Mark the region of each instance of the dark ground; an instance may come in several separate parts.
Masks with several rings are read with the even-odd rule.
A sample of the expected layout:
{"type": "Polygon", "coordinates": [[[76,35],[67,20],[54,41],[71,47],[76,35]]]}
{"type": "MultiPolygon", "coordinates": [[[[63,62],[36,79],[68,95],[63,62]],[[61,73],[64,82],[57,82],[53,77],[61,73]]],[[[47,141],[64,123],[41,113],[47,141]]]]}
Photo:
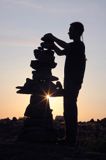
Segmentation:
{"type": "MultiPolygon", "coordinates": [[[[17,142],[16,140],[22,128],[23,124],[23,119],[17,120],[16,119],[10,120],[8,119],[0,120],[0,160],[51,160],[106,160],[106,118],[104,118],[104,119],[96,121],[96,122],[92,120],[88,122],[80,122],[79,125],[79,131],[78,136],[79,134],[79,139],[77,147],[72,147],[65,145],[56,144],[48,143],[33,143],[17,142]]],[[[56,121],[55,124],[58,134],[61,135],[63,134],[63,123],[59,121],[56,121]]]]}

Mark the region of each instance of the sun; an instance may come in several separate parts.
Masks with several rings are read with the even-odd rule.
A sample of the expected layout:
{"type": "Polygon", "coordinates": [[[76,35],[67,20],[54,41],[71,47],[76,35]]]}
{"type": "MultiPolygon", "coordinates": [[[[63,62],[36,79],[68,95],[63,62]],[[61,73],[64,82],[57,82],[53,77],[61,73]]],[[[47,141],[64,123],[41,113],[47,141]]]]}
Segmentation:
{"type": "Polygon", "coordinates": [[[49,93],[48,95],[47,93],[46,98],[49,99],[50,97],[49,93]]]}

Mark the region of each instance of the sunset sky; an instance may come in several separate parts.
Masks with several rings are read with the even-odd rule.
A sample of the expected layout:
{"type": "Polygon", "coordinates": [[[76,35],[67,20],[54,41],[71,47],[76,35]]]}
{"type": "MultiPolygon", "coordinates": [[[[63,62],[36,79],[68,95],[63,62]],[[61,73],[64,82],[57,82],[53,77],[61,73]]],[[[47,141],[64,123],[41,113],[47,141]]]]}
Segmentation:
{"type": "MultiPolygon", "coordinates": [[[[29,103],[30,95],[16,94],[16,86],[23,85],[27,78],[32,78],[32,69],[30,66],[30,61],[34,59],[33,50],[38,47],[41,41],[41,37],[46,33],[50,32],[61,39],[67,42],[70,42],[68,35],[69,24],[75,21],[79,21],[84,24],[85,30],[83,37],[86,48],[87,65],[85,75],[84,82],[78,98],[78,107],[79,115],[78,117],[79,121],[86,121],[92,118],[97,119],[101,119],[106,117],[106,0],[0,0],[0,119],[8,117],[12,118],[14,116],[18,117],[22,117],[26,108],[29,103]]],[[[53,114],[54,116],[63,114],[63,98],[50,98],[50,105],[53,110],[53,114]]],[[[56,68],[52,71],[53,75],[58,76],[63,85],[63,77],[64,65],[65,57],[60,57],[55,54],[56,57],[55,60],[58,64],[56,68]]]]}

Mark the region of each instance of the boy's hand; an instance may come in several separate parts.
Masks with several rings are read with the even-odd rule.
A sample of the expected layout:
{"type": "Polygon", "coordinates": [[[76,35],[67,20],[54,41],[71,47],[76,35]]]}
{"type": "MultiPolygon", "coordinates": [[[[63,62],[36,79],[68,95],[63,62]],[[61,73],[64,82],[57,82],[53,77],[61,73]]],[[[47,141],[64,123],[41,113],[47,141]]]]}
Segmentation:
{"type": "Polygon", "coordinates": [[[41,40],[46,41],[54,41],[54,35],[53,37],[52,33],[48,33],[44,35],[41,39],[41,40]]]}

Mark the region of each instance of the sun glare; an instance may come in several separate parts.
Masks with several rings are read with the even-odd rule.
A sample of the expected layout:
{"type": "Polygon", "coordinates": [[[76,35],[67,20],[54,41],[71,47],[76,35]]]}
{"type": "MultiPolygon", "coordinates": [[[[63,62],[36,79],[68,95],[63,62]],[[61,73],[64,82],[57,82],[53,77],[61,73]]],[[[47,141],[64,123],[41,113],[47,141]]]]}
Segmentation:
{"type": "Polygon", "coordinates": [[[49,99],[50,97],[50,95],[46,95],[46,98],[49,99]]]}

